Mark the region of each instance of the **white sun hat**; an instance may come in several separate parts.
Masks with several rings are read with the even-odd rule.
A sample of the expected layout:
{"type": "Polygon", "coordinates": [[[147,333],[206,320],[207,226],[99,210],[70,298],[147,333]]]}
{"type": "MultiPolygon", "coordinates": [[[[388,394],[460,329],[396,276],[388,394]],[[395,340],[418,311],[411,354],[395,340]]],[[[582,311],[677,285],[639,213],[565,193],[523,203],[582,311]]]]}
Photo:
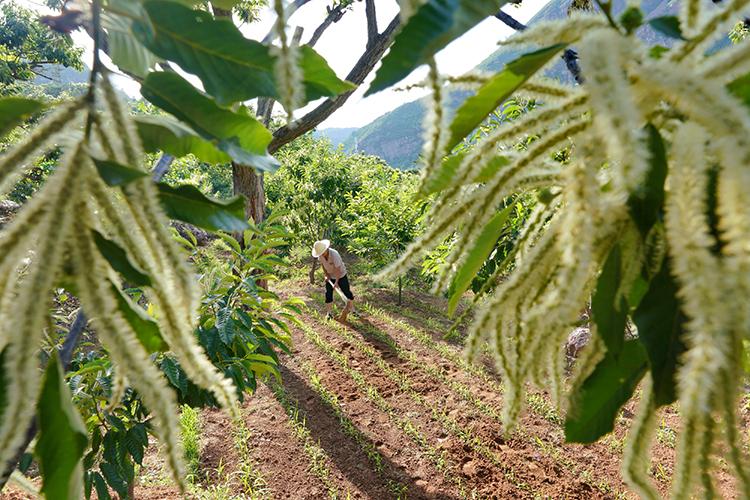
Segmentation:
{"type": "Polygon", "coordinates": [[[316,258],[320,257],[330,246],[330,241],[326,239],[318,241],[316,241],[313,246],[312,251],[312,257],[316,258]]]}

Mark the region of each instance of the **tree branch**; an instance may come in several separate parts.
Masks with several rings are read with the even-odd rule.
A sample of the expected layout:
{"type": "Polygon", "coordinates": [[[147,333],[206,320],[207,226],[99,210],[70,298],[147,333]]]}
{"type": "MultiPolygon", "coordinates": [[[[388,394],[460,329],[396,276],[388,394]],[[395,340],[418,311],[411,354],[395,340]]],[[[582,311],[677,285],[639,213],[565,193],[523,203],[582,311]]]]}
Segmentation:
{"type": "Polygon", "coordinates": [[[511,28],[517,31],[523,31],[528,27],[517,20],[510,15],[501,10],[495,14],[495,17],[511,28]]]}
{"type": "Polygon", "coordinates": [[[334,23],[339,21],[347,11],[347,7],[343,2],[332,8],[327,8],[328,14],[321,24],[317,27],[307,45],[314,46],[318,41],[324,32],[334,23]]]}
{"type": "MultiPolygon", "coordinates": [[[[292,123],[277,130],[268,149],[271,155],[282,146],[311,130],[327,118],[344,104],[355,91],[356,89],[328,99],[307,114],[292,123]]],[[[361,85],[383,55],[389,46],[397,29],[400,25],[400,16],[396,15],[382,34],[378,35],[375,42],[360,58],[345,79],[356,85],[361,85]]]]}
{"type": "Polygon", "coordinates": [[[378,31],[377,17],[376,13],[375,2],[374,0],[365,0],[366,8],[367,31],[368,35],[367,48],[371,48],[376,41],[379,34],[378,31]]]}
{"type": "MultiPolygon", "coordinates": [[[[578,63],[578,54],[574,49],[568,48],[563,53],[562,58],[568,70],[578,84],[582,84],[584,80],[581,73],[581,69],[578,63]]],[[[527,26],[501,10],[495,14],[495,17],[511,28],[517,31],[523,31],[527,29],[527,26]]]]}
{"type": "MultiPolygon", "coordinates": [[[[312,0],[295,0],[294,2],[286,6],[286,13],[287,19],[295,12],[300,8],[312,0]]],[[[266,35],[262,40],[262,44],[267,44],[272,43],[275,32],[273,27],[266,35]]]]}

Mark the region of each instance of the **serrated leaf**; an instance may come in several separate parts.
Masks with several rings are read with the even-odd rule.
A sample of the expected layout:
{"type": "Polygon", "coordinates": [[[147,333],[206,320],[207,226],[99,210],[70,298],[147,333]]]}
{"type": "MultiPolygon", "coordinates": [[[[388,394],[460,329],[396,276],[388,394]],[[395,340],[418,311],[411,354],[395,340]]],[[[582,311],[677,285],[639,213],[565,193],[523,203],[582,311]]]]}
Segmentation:
{"type": "Polygon", "coordinates": [[[161,368],[167,378],[173,386],[180,390],[183,395],[187,393],[187,383],[181,375],[180,370],[175,361],[171,357],[167,356],[162,359],[161,368]]]}
{"type": "Polygon", "coordinates": [[[97,494],[97,500],[111,500],[111,496],[109,490],[105,481],[102,475],[97,472],[92,473],[92,481],[95,487],[97,494]]]}
{"type": "Polygon", "coordinates": [[[142,83],[141,92],[144,98],[192,127],[199,135],[215,144],[217,148],[239,163],[265,171],[275,171],[278,167],[278,162],[266,152],[273,135],[261,123],[251,116],[245,108],[240,108],[240,112],[235,112],[219,107],[214,100],[201,92],[184,79],[174,72],[156,72],[150,74],[142,83]]]}
{"type": "Polygon", "coordinates": [[[686,40],[683,36],[678,18],[674,16],[663,16],[655,18],[649,20],[648,23],[654,30],[663,34],[671,38],[682,40],[686,40]]]}
{"type": "Polygon", "coordinates": [[[624,341],[625,330],[628,314],[628,306],[626,298],[619,293],[621,282],[622,258],[619,244],[614,246],[605,263],[598,279],[596,289],[592,299],[592,311],[597,333],[603,340],[610,354],[616,356],[620,354],[624,341]]]}
{"type": "Polygon", "coordinates": [[[645,181],[632,192],[628,199],[628,206],[631,216],[642,235],[646,237],[653,226],[661,217],[665,195],[664,188],[667,175],[667,160],[666,151],[663,140],[657,128],[649,123],[645,128],[647,135],[647,139],[649,155],[649,168],[645,181]]]}
{"type": "MultiPolygon", "coordinates": [[[[136,21],[133,28],[136,37],[155,54],[178,64],[186,71],[196,75],[200,78],[207,93],[213,96],[222,105],[245,101],[257,97],[279,98],[274,75],[275,58],[268,47],[256,41],[247,39],[231,21],[223,19],[215,19],[207,12],[191,9],[171,1],[153,0],[143,3],[150,22],[136,21]]],[[[352,84],[340,80],[326,62],[311,47],[300,47],[300,64],[303,74],[307,101],[335,95],[355,89],[352,84]]]]}
{"type": "Polygon", "coordinates": [[[234,339],[235,333],[234,323],[232,317],[232,311],[230,307],[224,307],[217,313],[217,325],[216,325],[221,341],[227,346],[231,345],[234,339]]]}
{"type": "Polygon", "coordinates": [[[374,80],[366,94],[366,96],[385,89],[405,78],[417,67],[425,63],[440,50],[488,17],[496,13],[508,1],[494,0],[429,0],[420,7],[396,36],[388,54],[384,58],[374,80]]]}
{"type": "Polygon", "coordinates": [[[135,332],[140,342],[149,353],[166,351],[169,347],[161,335],[158,323],[148,316],[144,310],[118,289],[114,284],[110,283],[111,288],[117,302],[118,308],[128,323],[135,332]]]}
{"type": "Polygon", "coordinates": [[[467,99],[456,112],[450,127],[451,135],[445,151],[450,151],[477,127],[524,83],[541,69],[564,48],[566,44],[557,44],[525,54],[510,62],[500,71],[478,89],[475,94],[467,99]]]}
{"type": "Polygon", "coordinates": [[[129,454],[138,465],[142,465],[144,454],[144,445],[141,443],[139,435],[137,434],[136,427],[133,427],[126,432],[123,438],[125,446],[129,454]]]}
{"type": "Polygon", "coordinates": [[[125,17],[110,11],[104,10],[101,17],[102,25],[106,29],[107,37],[108,55],[115,64],[125,72],[144,79],[147,74],[161,59],[157,57],[136,39],[131,29],[132,21],[125,17]]]}
{"type": "Polygon", "coordinates": [[[127,497],[128,486],[126,480],[121,473],[121,472],[113,463],[107,462],[102,462],[99,466],[100,469],[109,486],[117,492],[120,497],[127,497]]]}
{"type": "Polygon", "coordinates": [[[213,200],[202,194],[196,187],[188,185],[173,187],[163,183],[159,183],[160,199],[167,214],[170,218],[179,220],[212,231],[242,231],[249,227],[244,217],[244,199],[240,197],[235,197],[225,201],[213,200]]]}
{"type": "Polygon", "coordinates": [[[35,449],[42,477],[42,492],[46,498],[78,500],[81,496],[83,483],[83,470],[81,466],[81,460],[86,449],[88,441],[86,428],[78,412],[72,402],[72,396],[66,383],[62,367],[59,362],[57,352],[54,351],[47,364],[37,407],[37,416],[39,428],[39,436],[35,449]]]}
{"type": "Polygon", "coordinates": [[[113,269],[122,275],[131,286],[150,286],[152,282],[149,276],[138,269],[131,263],[126,251],[115,242],[108,239],[96,230],[92,230],[93,239],[99,251],[113,269]]]}
{"type": "MultiPolygon", "coordinates": [[[[467,153],[461,152],[447,158],[443,161],[439,170],[426,181],[422,187],[420,194],[424,196],[439,192],[449,187],[457,185],[453,179],[460,165],[465,158],[467,153]]],[[[499,169],[509,164],[509,160],[503,156],[495,156],[487,162],[478,175],[472,182],[481,183],[486,182],[492,179],[499,169]]]]}
{"type": "Polygon", "coordinates": [[[148,176],[146,172],[126,166],[111,160],[103,160],[92,158],[99,174],[106,184],[110,186],[122,186],[139,179],[148,176]]]}
{"type": "Polygon", "coordinates": [[[0,137],[4,135],[9,131],[22,123],[27,119],[44,109],[45,105],[43,102],[32,99],[20,97],[5,97],[0,100],[0,137]]]}
{"type": "Polygon", "coordinates": [[[571,407],[565,421],[565,434],[567,442],[592,443],[613,430],[617,414],[622,405],[629,400],[648,367],[647,356],[642,344],[638,340],[626,341],[618,357],[608,353],[582,385],[576,394],[571,396],[571,407]]]}
{"type": "Polygon", "coordinates": [[[449,314],[453,314],[464,292],[466,291],[497,243],[508,217],[514,208],[513,203],[501,210],[486,224],[476,241],[474,245],[468,253],[466,259],[453,280],[452,293],[448,306],[448,310],[449,314]]]}
{"type": "Polygon", "coordinates": [[[200,136],[188,126],[170,116],[137,116],[135,120],[138,132],[145,151],[153,153],[162,151],[178,158],[190,154],[204,162],[212,164],[228,163],[233,159],[226,153],[218,149],[214,143],[200,136]]]}
{"type": "Polygon", "coordinates": [[[649,288],[633,315],[633,320],[638,328],[639,340],[644,346],[648,355],[653,385],[654,402],[659,406],[670,404],[677,399],[676,376],[680,357],[686,348],[684,341],[686,318],[682,312],[677,296],[678,287],[669,271],[668,259],[665,259],[659,272],[651,281],[649,288]]]}

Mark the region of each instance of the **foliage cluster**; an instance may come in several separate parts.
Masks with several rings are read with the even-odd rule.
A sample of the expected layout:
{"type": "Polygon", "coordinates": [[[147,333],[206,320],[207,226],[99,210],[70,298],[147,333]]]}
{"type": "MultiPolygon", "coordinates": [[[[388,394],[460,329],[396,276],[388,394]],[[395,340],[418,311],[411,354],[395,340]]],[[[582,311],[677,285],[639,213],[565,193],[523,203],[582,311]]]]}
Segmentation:
{"type": "Polygon", "coordinates": [[[4,2],[0,7],[0,15],[3,19],[0,23],[0,95],[12,92],[17,82],[32,80],[45,72],[41,70],[47,65],[60,65],[81,70],[83,66],[81,61],[82,49],[74,46],[70,36],[54,32],[40,22],[36,13],[13,2],[4,2]]]}
{"type": "Polygon", "coordinates": [[[290,230],[292,247],[305,249],[303,253],[309,255],[310,243],[323,238],[330,239],[335,246],[366,258],[372,269],[379,269],[395,258],[419,232],[421,217],[429,202],[415,199],[418,178],[416,174],[393,169],[376,157],[358,154],[350,155],[340,149],[333,149],[328,141],[314,138],[308,134],[282,149],[276,155],[283,167],[266,179],[266,186],[270,211],[283,211],[281,219],[290,230]]]}
{"type": "MultiPolygon", "coordinates": [[[[510,194],[535,194],[539,200],[512,249],[515,271],[486,298],[475,318],[467,348],[471,357],[488,341],[507,385],[504,420],[509,431],[517,421],[527,381],[545,386],[566,411],[565,430],[569,441],[593,442],[612,430],[617,413],[643,379],[641,407],[626,450],[622,474],[643,498],[659,497],[648,476],[649,449],[658,408],[679,400],[683,423],[672,490],[674,498],[689,498],[699,489],[707,498],[715,494],[711,466],[720,441],[725,446],[743,497],[750,496],[746,458],[737,440],[737,401],[742,371],[740,351],[750,332],[747,316],[748,211],[746,163],[750,157],[748,101],[750,70],[747,42],[714,54],[707,50],[717,38],[724,37],[748,8],[742,0],[710,7],[695,1],[683,1],[680,17],[647,19],[632,6],[618,22],[608,2],[597,11],[572,14],[568,20],[542,23],[510,39],[509,43],[542,47],[509,63],[501,72],[485,77],[449,123],[440,119],[442,102],[437,98],[428,128],[422,192],[442,191],[429,214],[425,232],[384,275],[399,275],[459,226],[456,247],[447,257],[437,281],[438,288],[461,293],[492,250],[503,227],[502,203],[510,194]],[[458,153],[441,162],[428,160],[449,153],[507,98],[519,90],[547,103],[487,135],[466,154],[458,153]],[[567,396],[562,345],[590,297],[592,302],[594,336],[576,365],[567,396]],[[568,45],[576,43],[585,82],[574,87],[546,81],[536,75],[568,45]],[[671,49],[650,50],[631,34],[643,22],[677,41],[671,49]],[[512,145],[530,134],[540,136],[523,151],[513,151],[512,145]],[[630,317],[639,331],[635,340],[625,335],[630,317]],[[564,157],[550,158],[561,149],[564,157]]],[[[391,55],[408,54],[437,8],[430,1],[414,15],[396,40],[391,55]]],[[[379,90],[403,76],[403,68],[384,64],[373,87],[379,90]]]]}

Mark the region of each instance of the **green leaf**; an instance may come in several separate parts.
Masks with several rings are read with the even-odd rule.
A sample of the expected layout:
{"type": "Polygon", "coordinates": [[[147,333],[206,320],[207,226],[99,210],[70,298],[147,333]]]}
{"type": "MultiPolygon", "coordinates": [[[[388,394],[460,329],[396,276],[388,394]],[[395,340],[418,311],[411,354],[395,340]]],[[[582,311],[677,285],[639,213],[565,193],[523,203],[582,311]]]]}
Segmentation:
{"type": "Polygon", "coordinates": [[[645,128],[647,135],[648,148],[650,156],[649,167],[645,181],[631,194],[628,200],[628,205],[631,216],[643,236],[647,236],[654,224],[661,219],[665,194],[664,189],[667,172],[667,157],[663,140],[657,128],[649,123],[645,128]]]}
{"type": "Polygon", "coordinates": [[[169,347],[161,335],[157,322],[150,318],[142,308],[136,304],[128,297],[116,286],[112,283],[110,283],[113,292],[117,302],[118,309],[135,332],[139,341],[148,352],[150,354],[156,352],[162,352],[167,350],[169,347]]]}
{"type": "Polygon", "coordinates": [[[211,231],[243,231],[249,227],[245,219],[244,212],[245,200],[241,197],[235,197],[225,201],[213,200],[202,194],[196,187],[188,185],[173,187],[163,183],[159,183],[160,199],[167,214],[170,218],[180,220],[211,231]]]}
{"type": "Polygon", "coordinates": [[[619,292],[622,277],[621,273],[622,265],[621,250],[618,243],[611,251],[598,278],[596,290],[592,298],[592,308],[593,318],[596,324],[597,332],[602,338],[610,354],[616,356],[620,353],[624,340],[624,336],[628,313],[628,307],[627,300],[619,292]]]}
{"type": "Polygon", "coordinates": [[[750,109],[750,73],[749,73],[736,79],[727,85],[728,91],[738,98],[750,109]]]}
{"type": "Polygon", "coordinates": [[[640,342],[644,345],[649,358],[655,402],[658,406],[670,404],[677,399],[675,378],[681,354],[685,351],[684,336],[684,327],[686,319],[680,308],[680,303],[677,297],[678,287],[669,271],[668,259],[665,259],[659,272],[651,281],[649,288],[633,315],[634,321],[638,328],[640,342]]]}
{"type": "Polygon", "coordinates": [[[525,82],[542,68],[557,54],[564,48],[566,44],[556,44],[523,55],[507,64],[504,68],[479,88],[474,95],[468,98],[457,111],[450,128],[451,134],[445,150],[450,151],[478,126],[525,82]]]}
{"type": "Polygon", "coordinates": [[[13,128],[20,124],[28,118],[44,109],[45,104],[37,100],[19,97],[5,97],[0,100],[0,136],[4,135],[13,128]]]}
{"type": "Polygon", "coordinates": [[[648,23],[653,29],[671,38],[682,40],[686,40],[683,35],[680,26],[679,19],[674,16],[664,16],[655,18],[649,20],[648,23]]]}
{"type": "Polygon", "coordinates": [[[183,375],[175,360],[168,356],[165,356],[162,361],[161,366],[162,371],[163,371],[172,385],[178,389],[184,396],[187,392],[187,381],[183,375]]]}
{"type": "Polygon", "coordinates": [[[144,454],[144,446],[141,441],[140,433],[137,426],[129,429],[126,433],[123,439],[126,449],[136,463],[142,465],[144,454]]]}
{"type": "Polygon", "coordinates": [[[235,325],[233,320],[231,307],[224,307],[217,313],[217,328],[220,338],[225,345],[230,346],[234,340],[235,334],[235,325]]]}
{"type": "MultiPolygon", "coordinates": [[[[174,61],[186,71],[196,75],[200,78],[207,93],[215,97],[222,106],[262,96],[279,99],[274,76],[275,57],[268,47],[256,41],[246,39],[231,21],[223,19],[215,19],[207,12],[191,9],[171,1],[154,0],[145,2],[144,7],[150,20],[134,22],[133,30],[137,38],[156,55],[174,61]]],[[[311,47],[301,47],[300,56],[307,101],[335,95],[355,89],[352,84],[340,80],[324,60],[311,47]]]]}
{"type": "Polygon", "coordinates": [[[204,162],[212,164],[229,163],[232,159],[228,154],[218,149],[214,143],[197,135],[195,131],[181,122],[169,116],[139,116],[135,118],[137,128],[145,151],[153,153],[162,151],[178,158],[190,154],[204,162]]]}
{"type": "Polygon", "coordinates": [[[211,5],[223,9],[228,10],[232,9],[236,4],[240,3],[241,0],[211,0],[211,5]]]}
{"type": "Polygon", "coordinates": [[[94,485],[97,493],[98,500],[109,500],[112,498],[109,492],[109,490],[104,479],[102,475],[95,471],[92,476],[94,485]]]}
{"type": "Polygon", "coordinates": [[[267,147],[271,141],[273,135],[243,107],[238,113],[219,107],[214,100],[201,92],[184,79],[174,72],[156,72],[150,74],[144,81],[141,88],[142,95],[152,103],[173,115],[193,128],[199,135],[215,144],[217,148],[239,163],[266,171],[272,171],[278,169],[278,162],[267,153],[267,147]]]}
{"type": "MultiPolygon", "coordinates": [[[[457,185],[453,179],[457,172],[460,165],[465,158],[467,153],[461,152],[447,158],[443,161],[439,171],[429,178],[422,187],[420,195],[425,196],[439,192],[449,187],[457,185]]],[[[486,182],[492,179],[499,169],[509,164],[509,160],[503,156],[496,156],[490,159],[473,182],[480,183],[486,182]]]]}
{"type": "Polygon", "coordinates": [[[57,352],[54,351],[48,362],[37,407],[38,413],[39,436],[35,449],[42,476],[42,486],[41,491],[46,498],[78,500],[82,492],[83,480],[82,458],[87,446],[87,429],[72,402],[72,395],[65,381],[63,370],[58,360],[57,352]]]}
{"type": "Polygon", "coordinates": [[[94,163],[100,176],[108,186],[122,186],[139,179],[148,176],[146,172],[132,168],[110,160],[101,160],[91,157],[94,163]]]}
{"type": "Polygon", "coordinates": [[[303,81],[306,91],[306,100],[311,101],[323,97],[337,95],[355,90],[357,86],[347,81],[340,80],[334,71],[328,64],[325,58],[320,55],[311,47],[307,45],[299,47],[300,56],[299,65],[303,75],[303,81]]]}
{"type": "Polygon", "coordinates": [[[626,341],[619,356],[615,356],[608,353],[598,365],[573,397],[571,408],[566,418],[565,427],[566,440],[570,442],[585,443],[592,443],[613,430],[617,413],[624,403],[629,400],[648,367],[647,358],[643,345],[637,340],[626,341]]]}
{"type": "Polygon", "coordinates": [[[512,203],[497,213],[486,225],[477,239],[475,244],[468,253],[466,259],[454,278],[452,289],[452,295],[449,301],[448,308],[449,314],[453,314],[463,294],[468,288],[495,246],[507,219],[515,206],[512,203]]]}
{"type": "Polygon", "coordinates": [[[384,58],[380,68],[366,95],[370,95],[391,86],[406,77],[418,66],[425,63],[440,50],[488,17],[496,13],[508,1],[500,0],[429,0],[409,19],[407,23],[397,35],[389,52],[384,58]]]}
{"type": "Polygon", "coordinates": [[[135,38],[132,31],[132,21],[125,17],[106,10],[102,12],[102,24],[107,33],[108,55],[117,66],[125,72],[143,79],[147,74],[160,60],[135,38]]]}
{"type": "Polygon", "coordinates": [[[138,269],[131,263],[126,251],[113,241],[108,239],[96,230],[92,230],[93,239],[100,252],[108,262],[113,269],[121,274],[128,282],[131,286],[148,286],[152,283],[150,277],[138,269]]]}
{"type": "Polygon", "coordinates": [[[649,57],[650,57],[654,59],[661,59],[661,58],[665,53],[669,51],[669,48],[660,45],[656,45],[652,47],[651,47],[648,53],[649,53],[649,57]]]}
{"type": "Polygon", "coordinates": [[[120,498],[127,498],[128,483],[118,467],[114,464],[110,462],[101,462],[99,467],[107,482],[118,494],[120,498]]]}

